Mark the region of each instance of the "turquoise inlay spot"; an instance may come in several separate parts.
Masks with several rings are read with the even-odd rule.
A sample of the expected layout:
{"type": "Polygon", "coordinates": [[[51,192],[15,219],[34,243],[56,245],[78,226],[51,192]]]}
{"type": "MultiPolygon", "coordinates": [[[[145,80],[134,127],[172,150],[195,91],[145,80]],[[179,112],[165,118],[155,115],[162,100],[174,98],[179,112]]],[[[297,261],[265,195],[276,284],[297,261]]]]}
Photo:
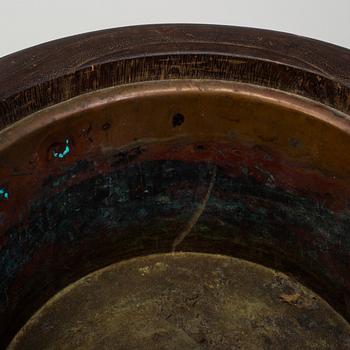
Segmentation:
{"type": "Polygon", "coordinates": [[[63,152],[58,152],[55,150],[53,150],[53,155],[55,158],[59,158],[62,159],[67,156],[70,152],[69,140],[67,138],[65,141],[65,148],[63,152]]]}
{"type": "Polygon", "coordinates": [[[7,200],[9,199],[9,195],[8,191],[4,188],[0,188],[0,200],[4,199],[7,200]]]}

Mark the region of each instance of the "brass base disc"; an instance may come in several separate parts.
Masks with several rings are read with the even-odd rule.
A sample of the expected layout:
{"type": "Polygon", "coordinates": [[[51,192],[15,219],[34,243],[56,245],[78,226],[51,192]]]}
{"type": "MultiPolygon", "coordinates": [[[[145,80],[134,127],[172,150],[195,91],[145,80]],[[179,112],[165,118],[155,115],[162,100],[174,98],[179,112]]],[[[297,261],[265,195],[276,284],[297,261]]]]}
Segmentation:
{"type": "Polygon", "coordinates": [[[175,253],[141,257],[115,264],[86,276],[59,293],[35,314],[16,336],[9,349],[144,349],[339,349],[350,349],[350,327],[329,305],[312,292],[284,274],[243,260],[217,255],[190,253],[175,253]]]}

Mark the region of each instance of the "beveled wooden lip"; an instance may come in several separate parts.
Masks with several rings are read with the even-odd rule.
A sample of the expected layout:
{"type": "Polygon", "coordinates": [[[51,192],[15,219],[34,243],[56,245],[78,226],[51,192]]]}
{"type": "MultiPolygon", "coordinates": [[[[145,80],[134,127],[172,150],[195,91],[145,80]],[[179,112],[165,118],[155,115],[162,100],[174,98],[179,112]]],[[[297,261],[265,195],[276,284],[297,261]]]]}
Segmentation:
{"type": "Polygon", "coordinates": [[[81,94],[99,89],[127,83],[154,80],[181,79],[205,79],[238,81],[277,89],[310,98],[346,113],[350,113],[350,50],[330,44],[289,34],[258,29],[213,25],[183,24],[160,24],[118,28],[83,34],[50,42],[12,54],[0,59],[0,128],[43,108],[81,94]]]}

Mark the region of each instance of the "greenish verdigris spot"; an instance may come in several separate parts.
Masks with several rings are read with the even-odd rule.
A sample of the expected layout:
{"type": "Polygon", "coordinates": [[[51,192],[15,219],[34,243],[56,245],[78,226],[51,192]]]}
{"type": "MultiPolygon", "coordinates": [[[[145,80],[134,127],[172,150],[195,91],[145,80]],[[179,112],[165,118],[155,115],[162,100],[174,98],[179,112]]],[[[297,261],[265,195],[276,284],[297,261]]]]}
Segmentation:
{"type": "Polygon", "coordinates": [[[54,148],[53,152],[53,156],[56,158],[62,159],[67,156],[70,152],[69,140],[67,138],[65,141],[65,150],[64,148],[63,152],[57,152],[54,148]]]}

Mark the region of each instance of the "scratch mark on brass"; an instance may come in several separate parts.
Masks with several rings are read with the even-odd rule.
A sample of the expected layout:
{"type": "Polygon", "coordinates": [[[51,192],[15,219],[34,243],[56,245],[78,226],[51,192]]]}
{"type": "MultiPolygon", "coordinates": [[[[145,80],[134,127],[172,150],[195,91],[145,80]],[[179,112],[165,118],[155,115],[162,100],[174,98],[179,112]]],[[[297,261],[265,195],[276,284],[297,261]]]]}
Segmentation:
{"type": "Polygon", "coordinates": [[[192,229],[198,221],[202,214],[205,209],[211,194],[214,184],[216,176],[217,170],[217,166],[215,166],[213,170],[211,178],[206,195],[205,196],[194,213],[187,225],[184,231],[180,232],[178,236],[175,239],[172,246],[172,252],[175,252],[176,247],[181,244],[186,237],[191,231],[192,229]]]}

